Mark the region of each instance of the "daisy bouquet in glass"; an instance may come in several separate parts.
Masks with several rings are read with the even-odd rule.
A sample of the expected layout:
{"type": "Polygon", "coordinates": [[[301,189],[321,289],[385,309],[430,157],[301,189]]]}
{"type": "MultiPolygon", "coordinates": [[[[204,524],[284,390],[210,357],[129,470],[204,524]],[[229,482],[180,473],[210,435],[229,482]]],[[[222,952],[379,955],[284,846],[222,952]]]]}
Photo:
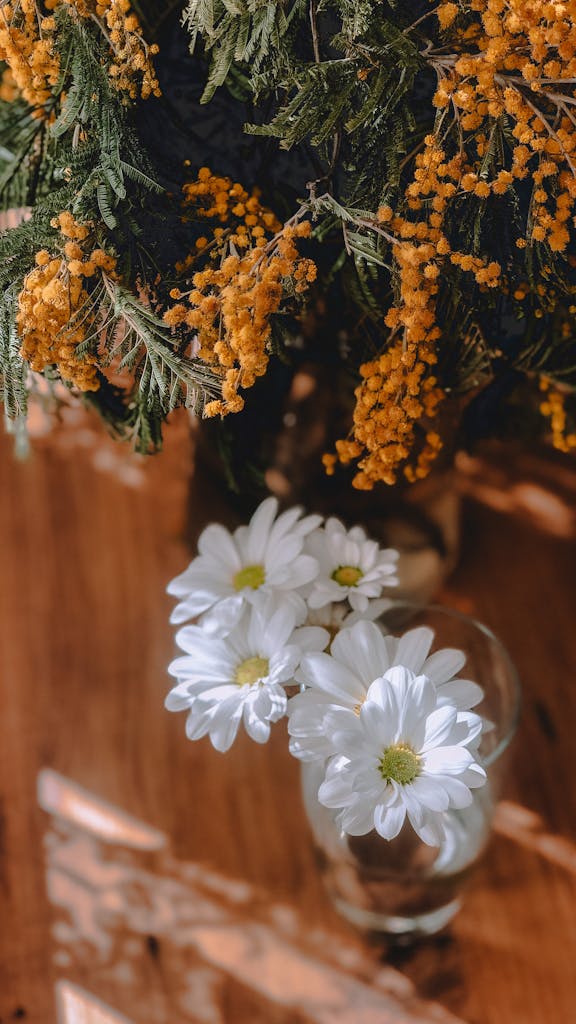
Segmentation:
{"type": "Polygon", "coordinates": [[[426,845],[441,846],[447,839],[447,812],[473,805],[473,791],[487,782],[477,749],[487,722],[473,710],[484,697],[479,684],[459,677],[467,658],[462,651],[450,647],[431,652],[435,633],[428,627],[411,628],[399,636],[388,635],[376,620],[391,606],[397,580],[397,552],[381,548],[358,526],[348,530],[336,519],[304,514],[296,507],[278,514],[277,499],[267,498],[248,523],[231,533],[218,523],[207,526],[199,540],[198,553],[186,570],[169,584],[168,592],[179,599],[170,619],[179,626],[175,639],[182,652],[168,668],[176,681],[165,702],[169,711],[187,710],[186,733],[192,741],[207,736],[218,751],[229,750],[242,726],[258,744],[268,741],[272,726],[287,716],[291,753],[299,760],[316,764],[319,802],[332,811],[343,834],[357,837],[374,831],[388,841],[411,827],[426,845]]]}

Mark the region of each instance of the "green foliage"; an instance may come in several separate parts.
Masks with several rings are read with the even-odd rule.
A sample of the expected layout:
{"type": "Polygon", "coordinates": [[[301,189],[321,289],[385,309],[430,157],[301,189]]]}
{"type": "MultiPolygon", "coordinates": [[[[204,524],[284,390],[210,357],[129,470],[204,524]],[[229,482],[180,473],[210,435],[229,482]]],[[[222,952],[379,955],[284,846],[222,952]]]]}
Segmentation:
{"type": "MultiPolygon", "coordinates": [[[[385,325],[385,313],[402,299],[397,245],[402,238],[424,239],[434,203],[433,190],[411,206],[408,189],[430,132],[437,135],[445,152],[476,168],[479,181],[493,180],[510,162],[519,137],[510,114],[493,117],[480,154],[454,103],[438,110],[431,99],[450,60],[450,48],[429,0],[187,0],[182,16],[198,66],[206,69],[201,104],[207,104],[222,89],[217,102],[225,107],[227,95],[245,103],[249,150],[269,155],[277,145],[282,166],[311,167],[310,180],[300,177],[266,199],[277,214],[298,194],[293,220],[312,219],[312,238],[302,246],[319,267],[311,317],[333,344],[323,347],[330,360],[348,359],[353,368],[387,348],[398,336],[385,325]],[[394,230],[376,212],[385,203],[401,216],[394,230]],[[425,228],[423,235],[409,234],[413,224],[425,228]]],[[[27,207],[32,216],[16,228],[0,233],[0,394],[8,416],[20,432],[34,378],[22,358],[15,323],[18,295],[40,249],[59,255],[65,242],[53,219],[65,210],[90,228],[90,244],[113,256],[117,267],[83,282],[90,298],[71,322],[92,324],[77,355],[98,355],[100,389],[84,396],[118,435],[131,438],[142,452],[160,447],[162,422],[178,404],[197,408],[219,393],[219,379],[190,352],[191,332],[168,327],[161,317],[169,302],[175,261],[193,251],[198,269],[203,257],[193,246],[208,225],[181,221],[178,198],[165,193],[136,128],[133,102],[115,88],[110,75],[111,43],[97,18],[75,17],[74,8],[62,3],[55,10],[60,75],[41,119],[22,100],[0,101],[0,209],[27,207]],[[115,387],[107,378],[118,372],[133,383],[115,387]]],[[[501,265],[503,288],[488,288],[448,257],[442,264],[433,310],[441,336],[436,374],[445,393],[460,399],[489,387],[500,375],[533,380],[544,374],[564,386],[576,388],[572,316],[576,277],[570,261],[547,245],[529,245],[536,201],[530,178],[503,194],[479,194],[459,187],[442,218],[442,231],[453,251],[501,265]]],[[[272,323],[269,353],[287,366],[296,361],[289,337],[295,324],[288,316],[277,316],[272,323]]],[[[136,6],[147,25],[157,27],[172,4],[141,0],[136,6]]],[[[301,294],[286,282],[290,310],[302,315],[301,294]]],[[[191,152],[193,172],[207,162],[202,152],[191,152]]],[[[222,147],[217,173],[225,174],[228,155],[222,147]]],[[[303,324],[301,344],[315,348],[303,324]]],[[[58,377],[56,365],[45,368],[46,379],[58,377]]],[[[462,4],[461,18],[478,17],[462,4]]],[[[248,189],[263,182],[244,180],[248,189]]]]}
{"type": "Polygon", "coordinates": [[[13,316],[13,309],[15,296],[14,288],[5,290],[0,301],[0,400],[4,406],[6,417],[11,420],[18,420],[25,419],[27,411],[28,401],[27,383],[28,367],[20,355],[20,340],[17,334],[13,316]]]}
{"type": "Polygon", "coordinates": [[[130,110],[119,91],[112,85],[107,69],[107,45],[103,37],[93,31],[93,22],[73,18],[64,6],[57,9],[58,32],[56,37],[62,72],[53,99],[54,112],[60,110],[52,121],[33,118],[24,101],[0,104],[0,136],[3,141],[0,157],[2,172],[0,179],[0,207],[4,209],[22,205],[34,206],[40,214],[43,208],[56,211],[68,208],[79,220],[102,219],[111,232],[117,225],[114,209],[128,197],[126,178],[141,202],[150,190],[162,191],[154,179],[154,172],[132,126],[130,110]]]}
{"type": "Polygon", "coordinates": [[[95,224],[95,243],[116,254],[118,271],[134,290],[107,279],[91,290],[89,307],[78,311],[71,326],[97,311],[96,327],[78,349],[78,355],[109,345],[103,359],[132,369],[135,389],[127,395],[110,388],[102,376],[100,389],[86,398],[117,433],[131,436],[142,451],[160,446],[162,421],[177,404],[196,405],[204,394],[215,390],[214,378],[207,370],[180,353],[164,324],[140,296],[146,282],[156,277],[153,238],[141,243],[143,214],[151,196],[163,192],[132,124],[132,112],[111,82],[107,69],[107,44],[90,20],[73,18],[63,5],[56,12],[58,24],[57,43],[62,73],[53,95],[54,118],[36,119],[22,100],[0,104],[0,207],[32,207],[30,220],[0,234],[0,391],[7,418],[19,423],[26,413],[31,374],[20,355],[20,342],[15,325],[18,294],[39,250],[59,251],[63,240],[51,222],[61,211],[70,211],[78,222],[95,224]]]}
{"type": "Polygon", "coordinates": [[[134,378],[143,401],[149,411],[156,409],[163,418],[180,405],[198,409],[208,397],[216,397],[218,390],[214,376],[201,361],[191,359],[179,352],[173,336],[152,308],[147,307],[130,292],[104,275],[105,296],[102,302],[106,336],[109,340],[109,359],[117,361],[119,372],[126,368],[134,378]]]}
{"type": "Polygon", "coordinates": [[[205,46],[212,54],[211,70],[201,101],[207,103],[218,87],[226,81],[233,64],[250,64],[256,75],[262,63],[271,51],[284,50],[293,27],[306,11],[306,0],[221,0],[190,0],[184,12],[184,21],[191,34],[193,48],[201,36],[205,46]]]}

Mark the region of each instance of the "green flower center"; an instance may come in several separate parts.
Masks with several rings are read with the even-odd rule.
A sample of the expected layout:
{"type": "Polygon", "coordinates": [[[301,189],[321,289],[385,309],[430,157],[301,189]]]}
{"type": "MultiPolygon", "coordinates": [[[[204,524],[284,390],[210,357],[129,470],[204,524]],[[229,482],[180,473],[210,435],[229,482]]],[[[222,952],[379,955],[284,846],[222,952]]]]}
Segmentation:
{"type": "Polygon", "coordinates": [[[387,782],[393,781],[402,785],[410,784],[418,775],[420,771],[420,758],[408,744],[398,743],[390,746],[384,750],[378,766],[383,779],[387,782]]]}
{"type": "Polygon", "coordinates": [[[240,686],[253,684],[263,677],[267,675],[269,670],[269,660],[258,656],[254,656],[246,659],[237,667],[235,677],[235,682],[240,686]]]}
{"type": "Polygon", "coordinates": [[[263,566],[259,564],[246,566],[238,571],[233,578],[233,584],[236,591],[239,591],[247,587],[257,589],[265,583],[265,571],[263,566]]]}
{"type": "Polygon", "coordinates": [[[358,567],[346,565],[347,566],[339,566],[332,574],[331,578],[341,586],[346,587],[352,587],[357,585],[359,581],[363,576],[362,570],[358,567]]]}

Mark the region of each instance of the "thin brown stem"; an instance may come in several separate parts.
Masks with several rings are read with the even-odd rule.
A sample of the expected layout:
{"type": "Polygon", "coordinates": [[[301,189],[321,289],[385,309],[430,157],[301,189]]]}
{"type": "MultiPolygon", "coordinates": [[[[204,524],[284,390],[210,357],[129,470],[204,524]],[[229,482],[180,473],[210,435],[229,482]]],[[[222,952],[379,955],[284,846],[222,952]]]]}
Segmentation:
{"type": "Polygon", "coordinates": [[[318,31],[316,17],[316,9],[315,0],[310,0],[309,7],[309,14],[312,36],[312,41],[315,61],[318,65],[321,62],[318,31]]]}

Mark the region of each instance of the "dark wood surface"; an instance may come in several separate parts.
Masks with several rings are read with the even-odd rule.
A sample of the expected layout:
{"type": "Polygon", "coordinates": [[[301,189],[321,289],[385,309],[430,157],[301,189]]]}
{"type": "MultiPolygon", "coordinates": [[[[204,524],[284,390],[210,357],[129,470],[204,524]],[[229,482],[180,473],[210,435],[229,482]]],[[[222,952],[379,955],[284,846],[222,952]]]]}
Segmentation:
{"type": "MultiPolygon", "coordinates": [[[[524,710],[508,787],[498,812],[493,842],[451,933],[410,950],[388,950],[370,944],[337,918],[321,888],[300,801],[297,764],[290,759],[281,727],[264,748],[242,738],[224,758],[205,741],[192,745],[184,737],[184,719],[162,710],[173,643],[165,585],[184,565],[192,455],[185,420],[173,424],[162,457],[144,462],[107,440],[83,416],[70,412],[62,430],[37,439],[29,461],[14,461],[9,438],[0,440],[0,535],[2,539],[0,604],[0,1022],[77,1024],[416,1024],[457,1020],[471,1024],[570,1024],[576,1017],[576,471],[531,459],[489,468],[468,461],[463,465],[465,501],[462,560],[441,598],[491,624],[510,649],[524,682],[524,710]]],[[[219,512],[215,499],[199,485],[191,510],[197,525],[219,512]]]]}

